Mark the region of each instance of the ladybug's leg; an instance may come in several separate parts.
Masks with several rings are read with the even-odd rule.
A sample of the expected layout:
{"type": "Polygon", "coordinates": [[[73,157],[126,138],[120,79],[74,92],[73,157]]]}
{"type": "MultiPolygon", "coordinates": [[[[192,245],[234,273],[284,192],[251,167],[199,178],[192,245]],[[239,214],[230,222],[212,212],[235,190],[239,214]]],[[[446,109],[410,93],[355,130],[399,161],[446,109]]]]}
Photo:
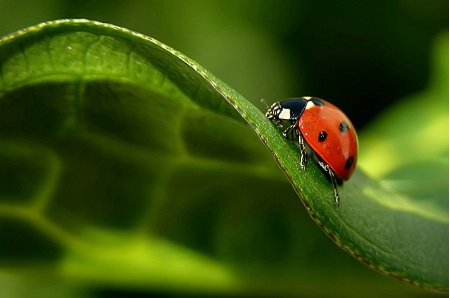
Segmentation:
{"type": "Polygon", "coordinates": [[[295,124],[293,124],[289,126],[282,132],[282,135],[286,138],[290,140],[296,140],[297,136],[297,125],[295,124]]]}
{"type": "Polygon", "coordinates": [[[297,130],[299,147],[300,147],[300,163],[302,170],[305,170],[306,166],[306,160],[307,156],[306,151],[304,140],[304,139],[300,131],[297,130]]]}
{"type": "Polygon", "coordinates": [[[291,140],[296,140],[298,137],[298,142],[300,150],[300,163],[302,170],[305,170],[306,166],[306,159],[307,157],[305,143],[304,139],[301,133],[298,128],[298,124],[296,123],[295,123],[286,128],[282,133],[284,137],[291,140]]]}
{"type": "Polygon", "coordinates": [[[340,203],[340,199],[339,194],[337,188],[337,183],[336,178],[334,173],[331,169],[328,164],[324,163],[323,161],[319,161],[319,164],[323,170],[327,172],[329,174],[332,184],[334,192],[335,202],[337,207],[339,207],[340,203]]]}

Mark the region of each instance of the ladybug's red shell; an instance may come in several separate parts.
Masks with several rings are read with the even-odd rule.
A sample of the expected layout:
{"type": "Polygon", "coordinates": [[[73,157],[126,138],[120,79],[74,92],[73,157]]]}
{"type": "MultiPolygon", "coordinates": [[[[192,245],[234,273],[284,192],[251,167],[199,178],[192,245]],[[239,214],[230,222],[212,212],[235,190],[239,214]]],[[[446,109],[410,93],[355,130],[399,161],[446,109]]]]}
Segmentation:
{"type": "Polygon", "coordinates": [[[323,106],[318,106],[309,101],[298,121],[298,127],[306,142],[311,148],[333,171],[341,180],[348,180],[352,174],[356,166],[358,149],[358,142],[356,132],[351,122],[342,111],[327,101],[323,101],[323,106]]]}

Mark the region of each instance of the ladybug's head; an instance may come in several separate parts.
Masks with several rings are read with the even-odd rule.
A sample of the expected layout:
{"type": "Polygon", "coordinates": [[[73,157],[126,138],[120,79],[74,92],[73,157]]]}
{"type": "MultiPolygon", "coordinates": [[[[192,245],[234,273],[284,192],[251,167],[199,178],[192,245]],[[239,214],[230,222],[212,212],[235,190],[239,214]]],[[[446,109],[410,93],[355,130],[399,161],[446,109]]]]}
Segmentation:
{"type": "Polygon", "coordinates": [[[265,116],[271,121],[279,128],[283,127],[282,123],[281,122],[280,114],[282,113],[283,109],[279,102],[276,102],[270,106],[267,111],[265,115],[265,116]]]}
{"type": "Polygon", "coordinates": [[[297,122],[304,110],[308,101],[307,99],[303,98],[292,98],[275,103],[271,106],[270,106],[266,114],[266,117],[279,127],[283,127],[282,122],[288,122],[291,126],[297,122]]]}

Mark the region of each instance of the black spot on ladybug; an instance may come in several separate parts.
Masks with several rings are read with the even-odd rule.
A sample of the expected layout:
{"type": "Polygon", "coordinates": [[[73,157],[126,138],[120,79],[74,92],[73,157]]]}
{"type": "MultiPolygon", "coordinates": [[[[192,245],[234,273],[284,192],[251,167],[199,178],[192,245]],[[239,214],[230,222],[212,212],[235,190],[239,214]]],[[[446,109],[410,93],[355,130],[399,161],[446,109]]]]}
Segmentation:
{"type": "Polygon", "coordinates": [[[353,157],[349,157],[347,160],[345,166],[343,167],[347,170],[351,167],[354,161],[354,158],[353,157]]]}
{"type": "Polygon", "coordinates": [[[343,133],[346,133],[348,131],[349,127],[347,122],[346,121],[342,121],[339,126],[339,130],[343,133]]]}
{"type": "Polygon", "coordinates": [[[325,131],[321,131],[319,134],[318,139],[319,142],[323,142],[325,141],[327,137],[327,133],[325,131]]]}
{"type": "Polygon", "coordinates": [[[318,99],[311,99],[311,102],[313,102],[313,104],[320,107],[324,106],[324,105],[323,101],[322,101],[318,99]]]}

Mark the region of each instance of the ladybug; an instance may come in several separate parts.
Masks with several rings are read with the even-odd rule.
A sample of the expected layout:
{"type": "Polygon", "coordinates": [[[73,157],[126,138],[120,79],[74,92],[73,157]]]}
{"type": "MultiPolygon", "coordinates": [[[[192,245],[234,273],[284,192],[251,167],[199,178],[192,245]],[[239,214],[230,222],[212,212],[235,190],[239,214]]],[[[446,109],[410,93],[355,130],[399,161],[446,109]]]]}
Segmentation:
{"type": "Polygon", "coordinates": [[[298,141],[300,149],[300,164],[303,171],[306,166],[307,151],[325,172],[329,175],[334,191],[335,203],[339,208],[340,200],[337,185],[350,178],[356,166],[358,151],[358,138],[354,127],[346,115],[338,108],[325,100],[315,97],[307,96],[303,97],[287,99],[276,103],[269,107],[266,116],[269,119],[279,128],[285,128],[282,134],[287,138],[294,141],[298,141]]]}

